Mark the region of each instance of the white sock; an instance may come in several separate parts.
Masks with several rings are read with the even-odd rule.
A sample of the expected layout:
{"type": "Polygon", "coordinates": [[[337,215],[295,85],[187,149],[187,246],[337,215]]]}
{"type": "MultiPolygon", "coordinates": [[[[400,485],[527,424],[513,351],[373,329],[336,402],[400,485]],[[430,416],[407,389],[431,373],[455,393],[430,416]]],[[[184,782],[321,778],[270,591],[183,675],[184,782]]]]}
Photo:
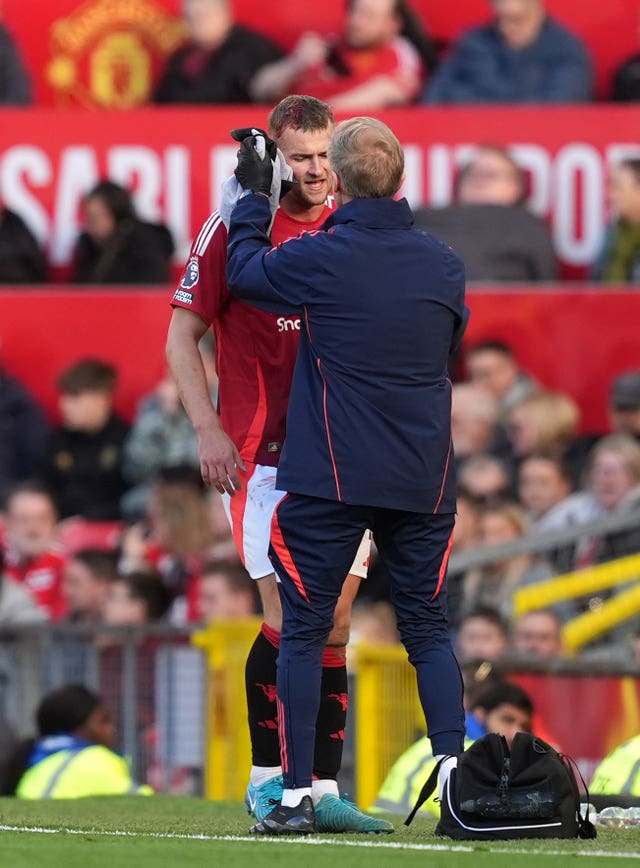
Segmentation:
{"type": "Polygon", "coordinates": [[[337,782],[331,779],[325,779],[321,780],[314,780],[312,783],[311,793],[314,805],[316,805],[325,794],[332,794],[339,798],[339,792],[337,782]]]}
{"type": "Polygon", "coordinates": [[[284,789],[281,800],[281,805],[284,807],[297,807],[305,796],[311,796],[312,792],[311,787],[304,788],[291,789],[284,789]]]}
{"type": "Polygon", "coordinates": [[[452,769],[457,768],[457,757],[442,755],[436,755],[434,760],[438,761],[443,760],[438,773],[438,797],[442,799],[446,783],[450,775],[452,769]]]}
{"type": "Polygon", "coordinates": [[[269,767],[264,767],[252,766],[250,774],[250,783],[254,786],[258,786],[275,777],[282,774],[282,770],[281,766],[269,767]]]}

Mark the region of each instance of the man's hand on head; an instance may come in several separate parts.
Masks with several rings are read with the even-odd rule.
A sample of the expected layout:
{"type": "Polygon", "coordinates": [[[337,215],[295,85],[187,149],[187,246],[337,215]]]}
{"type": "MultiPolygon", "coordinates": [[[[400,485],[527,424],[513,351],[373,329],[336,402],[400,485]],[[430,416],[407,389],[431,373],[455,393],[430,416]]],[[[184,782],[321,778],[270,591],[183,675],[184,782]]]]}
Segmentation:
{"type": "Polygon", "coordinates": [[[243,140],[237,153],[238,163],[234,173],[242,189],[264,195],[270,197],[273,174],[273,163],[267,151],[263,137],[251,135],[243,140]]]}
{"type": "Polygon", "coordinates": [[[270,159],[275,160],[277,152],[277,147],[276,143],[263,129],[255,127],[236,128],[230,132],[231,137],[237,142],[242,143],[246,139],[251,137],[260,136],[264,138],[266,150],[269,155],[270,159]]]}

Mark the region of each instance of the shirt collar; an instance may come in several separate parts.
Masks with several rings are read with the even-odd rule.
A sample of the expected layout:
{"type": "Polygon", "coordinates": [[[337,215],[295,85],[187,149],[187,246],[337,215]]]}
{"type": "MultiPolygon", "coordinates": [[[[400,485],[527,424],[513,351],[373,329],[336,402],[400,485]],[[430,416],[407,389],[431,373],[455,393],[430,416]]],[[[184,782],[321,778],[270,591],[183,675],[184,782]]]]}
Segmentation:
{"type": "Polygon", "coordinates": [[[363,224],[369,228],[410,228],[414,222],[413,215],[406,199],[395,200],[391,198],[368,199],[354,199],[339,208],[329,216],[323,225],[324,230],[340,224],[354,223],[363,224]]]}

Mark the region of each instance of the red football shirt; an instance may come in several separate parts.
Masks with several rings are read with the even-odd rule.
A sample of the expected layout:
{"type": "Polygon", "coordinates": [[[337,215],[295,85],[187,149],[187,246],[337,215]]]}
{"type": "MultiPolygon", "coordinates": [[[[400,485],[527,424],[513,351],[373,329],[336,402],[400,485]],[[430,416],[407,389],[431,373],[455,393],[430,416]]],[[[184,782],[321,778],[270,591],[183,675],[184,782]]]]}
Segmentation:
{"type": "MultiPolygon", "coordinates": [[[[223,428],[237,446],[244,461],[271,466],[277,466],[285,435],[287,407],[297,349],[300,325],[299,317],[277,315],[261,311],[235,298],[228,290],[226,281],[227,231],[217,211],[213,212],[203,226],[192,247],[190,257],[180,283],[173,296],[171,304],[194,312],[213,328],[216,343],[219,411],[223,428]]],[[[277,211],[271,234],[272,242],[276,245],[303,232],[319,228],[330,213],[330,208],[326,207],[318,220],[311,223],[298,221],[285,214],[281,209],[277,211]]]]}
{"type": "Polygon", "coordinates": [[[296,82],[292,92],[308,94],[325,101],[365,84],[378,76],[383,76],[393,79],[401,88],[408,103],[418,96],[422,83],[422,62],[417,51],[409,41],[402,37],[397,37],[388,43],[380,47],[368,49],[352,49],[343,42],[336,44],[333,50],[338,61],[344,68],[345,74],[339,74],[330,63],[322,63],[303,72],[296,82]]]}
{"type": "Polygon", "coordinates": [[[7,575],[14,580],[22,584],[40,608],[46,611],[51,620],[56,620],[64,615],[66,606],[62,591],[62,581],[65,558],[63,554],[52,548],[38,557],[26,563],[21,563],[16,560],[9,549],[5,554],[6,561],[5,568],[7,575]]]}

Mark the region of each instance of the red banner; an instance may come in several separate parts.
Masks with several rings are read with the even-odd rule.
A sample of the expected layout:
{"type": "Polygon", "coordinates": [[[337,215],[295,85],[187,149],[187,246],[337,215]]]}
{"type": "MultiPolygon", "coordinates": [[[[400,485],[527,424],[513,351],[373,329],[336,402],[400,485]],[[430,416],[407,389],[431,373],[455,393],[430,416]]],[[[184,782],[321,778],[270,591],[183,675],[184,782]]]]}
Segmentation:
{"type": "MultiPolygon", "coordinates": [[[[118,408],[130,417],[138,398],[155,386],[163,369],[166,331],[170,314],[168,290],[78,289],[61,288],[46,290],[0,290],[0,361],[9,371],[25,382],[53,417],[56,405],[55,378],[65,366],[85,355],[101,356],[115,364],[119,371],[118,408]]],[[[614,375],[631,368],[640,369],[640,346],[637,335],[637,324],[640,320],[640,293],[629,291],[568,291],[553,287],[541,288],[509,287],[498,290],[469,290],[467,299],[472,312],[467,338],[470,343],[485,338],[503,339],[514,348],[520,364],[546,386],[571,393],[582,409],[584,430],[607,430],[607,392],[614,375]]]]}
{"type": "MultiPolygon", "coordinates": [[[[180,260],[187,254],[189,243],[205,218],[217,204],[221,182],[233,170],[237,146],[230,141],[228,132],[232,127],[266,123],[266,110],[260,106],[234,109],[155,109],[94,114],[48,110],[4,111],[0,131],[0,188],[6,203],[24,217],[40,239],[48,245],[51,262],[57,268],[68,264],[78,228],[79,204],[85,192],[103,175],[134,189],[138,209],[145,218],[167,221],[177,241],[180,260]]],[[[411,204],[445,205],[450,201],[457,170],[475,144],[489,140],[508,145],[528,173],[531,209],[549,218],[558,255],[574,276],[583,276],[598,252],[606,217],[604,193],[610,167],[624,155],[639,153],[637,109],[621,107],[529,109],[421,109],[389,111],[380,115],[395,131],[405,147],[407,178],[404,190],[411,204]]]]}
{"type": "Polygon", "coordinates": [[[554,742],[577,761],[588,783],[598,763],[616,747],[638,734],[640,730],[640,682],[637,678],[593,675],[586,673],[582,675],[517,674],[514,678],[532,697],[536,711],[554,742]]]}

